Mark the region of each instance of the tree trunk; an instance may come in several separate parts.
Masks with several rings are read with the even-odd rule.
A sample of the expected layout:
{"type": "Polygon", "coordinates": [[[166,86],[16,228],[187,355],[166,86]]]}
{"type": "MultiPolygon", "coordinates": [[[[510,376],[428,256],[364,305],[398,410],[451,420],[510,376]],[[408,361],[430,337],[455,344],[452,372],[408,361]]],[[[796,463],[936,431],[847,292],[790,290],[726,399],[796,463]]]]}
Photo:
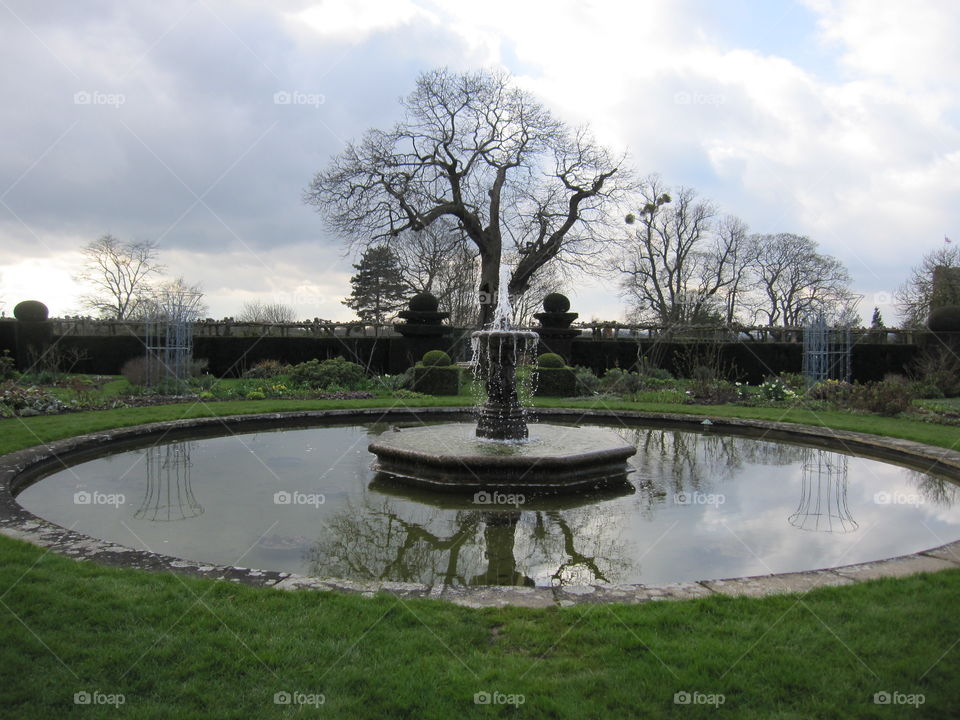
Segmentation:
{"type": "Polygon", "coordinates": [[[479,293],[480,310],[479,321],[481,327],[486,327],[492,323],[498,295],[500,261],[501,257],[501,250],[498,246],[487,251],[481,250],[480,254],[481,262],[479,293]]]}

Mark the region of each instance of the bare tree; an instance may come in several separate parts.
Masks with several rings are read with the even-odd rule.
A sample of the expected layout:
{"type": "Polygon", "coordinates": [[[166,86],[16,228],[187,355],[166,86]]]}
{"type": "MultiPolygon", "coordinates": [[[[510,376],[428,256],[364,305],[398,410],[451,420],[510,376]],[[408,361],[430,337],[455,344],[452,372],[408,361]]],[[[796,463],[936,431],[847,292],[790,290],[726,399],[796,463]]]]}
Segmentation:
{"type": "Polygon", "coordinates": [[[150,289],[149,284],[150,277],[163,271],[163,266],[157,262],[157,243],[150,241],[123,242],[108,234],[87,244],[81,251],[84,257],[84,265],[74,278],[92,285],[95,291],[80,298],[82,305],[105,318],[125,319],[136,314],[137,308],[150,289]]]}
{"type": "Polygon", "coordinates": [[[900,317],[902,328],[921,328],[926,326],[926,322],[931,310],[934,292],[933,275],[937,268],[953,268],[956,272],[960,272],[960,246],[946,244],[936,250],[927,253],[918,265],[912,268],[908,278],[895,292],[895,301],[900,317]]]}
{"type": "MultiPolygon", "coordinates": [[[[498,273],[505,242],[512,242],[520,259],[510,279],[511,294],[522,294],[545,263],[556,258],[563,262],[578,262],[594,249],[611,200],[618,198],[627,179],[621,159],[615,159],[582,128],[572,129],[557,119],[530,94],[513,86],[507,73],[486,71],[458,74],[442,68],[420,75],[415,89],[402,103],[405,117],[390,130],[370,129],[359,143],[352,143],[313,179],[303,196],[339,231],[353,242],[398,244],[404,230],[422,231],[442,218],[450,218],[476,247],[480,257],[479,291],[495,295],[499,284],[498,273]]],[[[481,306],[481,322],[492,319],[492,305],[481,306]]]]}
{"type": "Polygon", "coordinates": [[[617,269],[624,275],[622,287],[632,304],[634,317],[656,320],[666,325],[687,324],[712,320],[732,319],[735,311],[734,303],[743,288],[746,271],[754,256],[746,240],[746,227],[736,218],[717,219],[717,209],[708,201],[699,199],[694,190],[680,186],[672,196],[659,176],[651,175],[641,183],[639,200],[642,204],[639,213],[626,216],[627,223],[638,226],[625,248],[617,269]]]}
{"type": "Polygon", "coordinates": [[[237,319],[242,322],[273,324],[278,324],[294,322],[296,318],[295,310],[290,306],[280,303],[265,303],[259,300],[245,302],[237,319]]]}
{"type": "Polygon", "coordinates": [[[808,237],[785,233],[755,236],[758,250],[756,269],[758,282],[757,311],[768,325],[799,326],[811,314],[822,312],[839,320],[843,318],[850,319],[850,306],[855,301],[849,289],[852,280],[847,270],[838,259],[819,253],[817,243],[808,237]]]}
{"type": "Polygon", "coordinates": [[[141,294],[135,308],[126,318],[133,320],[139,320],[171,314],[171,308],[177,308],[176,314],[182,317],[185,310],[189,310],[189,316],[193,321],[208,315],[208,306],[203,301],[204,294],[199,283],[189,283],[181,276],[152,286],[146,291],[141,294]]]}

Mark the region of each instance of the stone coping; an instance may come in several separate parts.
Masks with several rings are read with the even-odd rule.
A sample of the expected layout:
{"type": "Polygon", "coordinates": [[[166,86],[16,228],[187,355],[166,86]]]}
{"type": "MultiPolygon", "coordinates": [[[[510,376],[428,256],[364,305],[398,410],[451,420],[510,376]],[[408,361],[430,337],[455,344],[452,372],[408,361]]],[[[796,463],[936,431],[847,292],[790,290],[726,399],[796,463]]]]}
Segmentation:
{"type": "MultiPolygon", "coordinates": [[[[515,606],[539,608],[603,602],[630,603],[699,598],[714,595],[757,597],[789,593],[804,593],[819,587],[848,585],[882,577],[896,577],[960,567],[960,540],[917,553],[865,563],[800,572],[656,585],[592,585],[545,588],[484,586],[480,587],[441,586],[435,587],[412,583],[305,577],[289,573],[209,564],[134,549],[72,531],[29,513],[14,498],[19,490],[47,473],[103,454],[106,447],[141,446],[146,440],[167,441],[188,437],[220,435],[225,430],[250,431],[261,429],[350,422],[393,421],[470,415],[472,408],[454,407],[446,408],[371,408],[258,414],[170,421],[114,429],[63,439],[0,456],[0,534],[23,540],[79,560],[90,560],[106,565],[169,572],[287,590],[308,589],[359,593],[367,597],[383,591],[397,596],[441,599],[472,608],[515,606]]],[[[909,441],[856,432],[762,420],[710,417],[710,425],[704,425],[704,416],[633,411],[566,409],[537,409],[536,417],[558,421],[625,420],[630,424],[742,435],[837,449],[898,463],[960,481],[960,452],[909,441]]]]}

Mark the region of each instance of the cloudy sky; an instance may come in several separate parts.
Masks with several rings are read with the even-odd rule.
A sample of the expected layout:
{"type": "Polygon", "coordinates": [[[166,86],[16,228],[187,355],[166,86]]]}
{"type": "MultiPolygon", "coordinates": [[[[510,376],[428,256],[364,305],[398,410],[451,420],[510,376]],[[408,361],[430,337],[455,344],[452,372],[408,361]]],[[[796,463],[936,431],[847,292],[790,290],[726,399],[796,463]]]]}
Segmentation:
{"type": "MultiPolygon", "coordinates": [[[[300,197],[314,172],[368,127],[390,125],[419,72],[443,65],[459,70],[501,66],[571,123],[588,122],[605,145],[629,152],[637,173],[659,172],[668,183],[690,185],[759,232],[807,233],[849,266],[866,315],[878,304],[891,321],[890,294],[923,253],[943,245],[944,235],[960,236],[960,2],[945,0],[648,0],[637,2],[358,0],[281,1],[169,0],[159,3],[124,0],[0,0],[0,297],[8,312],[20,299],[43,299],[57,316],[78,311],[81,288],[73,280],[81,245],[107,232],[123,239],[156,239],[169,272],[202,285],[212,316],[233,315],[250,298],[292,304],[300,316],[348,320],[352,313],[342,305],[354,261],[300,197]]],[[[569,288],[575,309],[585,318],[622,319],[622,301],[598,281],[569,288]]]]}

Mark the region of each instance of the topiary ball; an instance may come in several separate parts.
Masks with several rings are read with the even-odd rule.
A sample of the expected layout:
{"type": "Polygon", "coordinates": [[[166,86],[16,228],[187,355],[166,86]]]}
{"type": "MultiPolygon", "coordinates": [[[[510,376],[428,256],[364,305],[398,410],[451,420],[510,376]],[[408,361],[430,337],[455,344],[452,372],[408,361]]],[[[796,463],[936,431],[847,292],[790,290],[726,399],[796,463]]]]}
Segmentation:
{"type": "Polygon", "coordinates": [[[927,325],[930,330],[936,332],[960,332],[960,305],[948,305],[933,310],[930,314],[928,320],[927,325]]]}
{"type": "Polygon", "coordinates": [[[41,322],[48,319],[48,309],[46,305],[41,302],[33,300],[27,300],[19,303],[14,307],[13,312],[15,318],[20,321],[31,322],[41,322]]]}
{"type": "Polygon", "coordinates": [[[544,353],[539,356],[538,361],[538,366],[542,368],[561,368],[565,367],[565,361],[561,355],[553,353],[544,353]]]}
{"type": "Polygon", "coordinates": [[[452,365],[452,361],[449,355],[443,351],[439,350],[434,350],[426,352],[422,359],[422,365],[429,367],[446,367],[452,365]]]}
{"type": "Polygon", "coordinates": [[[415,294],[409,301],[409,309],[413,311],[422,312],[434,312],[438,310],[439,301],[433,294],[426,292],[415,294]]]}
{"type": "Polygon", "coordinates": [[[569,299],[564,295],[560,293],[550,293],[543,299],[543,307],[546,312],[555,313],[565,313],[569,311],[570,305],[569,299]]]}

